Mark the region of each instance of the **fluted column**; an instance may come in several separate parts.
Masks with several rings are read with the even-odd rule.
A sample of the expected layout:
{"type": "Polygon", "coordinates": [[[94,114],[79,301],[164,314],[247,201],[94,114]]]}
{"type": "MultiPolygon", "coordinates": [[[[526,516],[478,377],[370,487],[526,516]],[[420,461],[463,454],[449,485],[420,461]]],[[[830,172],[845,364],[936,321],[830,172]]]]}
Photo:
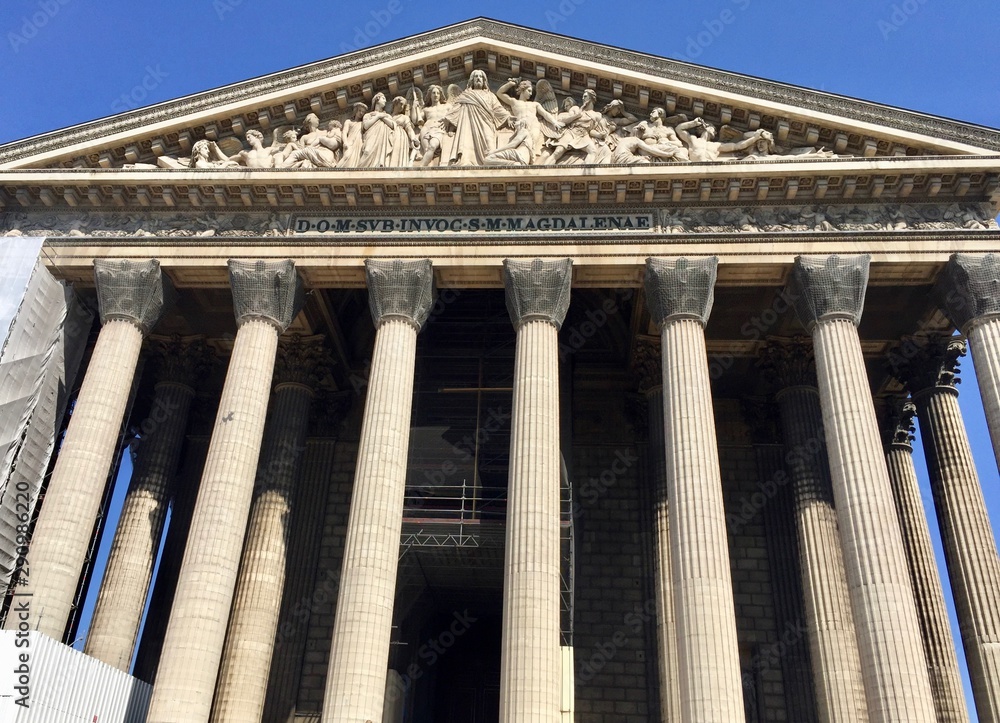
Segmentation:
{"type": "Polygon", "coordinates": [[[713,303],[717,258],[702,259],[648,259],[646,266],[646,295],[653,321],[660,326],[663,376],[665,454],[674,600],[677,632],[682,720],[703,723],[729,723],[743,719],[744,711],[733,594],[720,469],[704,330],[713,303]]]}
{"type": "Polygon", "coordinates": [[[954,642],[941,582],[912,456],[912,421],[917,409],[910,401],[888,400],[885,423],[883,428],[887,465],[907,555],[932,692],[939,723],[968,723],[969,719],[954,642]]]}
{"type": "Polygon", "coordinates": [[[207,348],[201,340],[175,337],[156,341],[154,362],[158,379],[149,416],[143,425],[141,443],[136,453],[130,487],[123,504],[117,528],[89,630],[85,653],[126,672],[129,668],[169,505],[196,382],[208,365],[207,348]]]}
{"type": "Polygon", "coordinates": [[[834,498],[858,641],[870,720],[874,723],[932,723],[935,715],[907,564],[883,454],[857,328],[867,284],[869,256],[851,257],[798,257],[793,268],[791,290],[800,320],[812,334],[834,498]]]}
{"type": "MultiPolygon", "coordinates": [[[[94,261],[102,327],[51,476],[30,545],[26,564],[14,605],[26,600],[29,626],[59,641],[64,635],[117,446],[144,335],[155,325],[163,310],[166,280],[156,260],[141,262],[108,259],[94,261]]],[[[8,615],[8,627],[19,625],[18,615],[8,615]]]]}
{"type": "Polygon", "coordinates": [[[196,397],[190,415],[189,427],[198,427],[187,437],[183,461],[178,475],[171,507],[170,519],[149,601],[148,608],[132,671],[133,677],[153,684],[158,666],[190,525],[200,481],[210,441],[209,434],[214,418],[215,405],[196,397]],[[212,419],[204,419],[207,407],[211,407],[212,419]]]}
{"type": "Polygon", "coordinates": [[[328,491],[336,462],[337,432],[355,394],[349,390],[341,393],[317,395],[310,419],[311,427],[296,488],[288,550],[289,563],[268,683],[263,721],[287,721],[294,713],[304,660],[311,609],[310,598],[313,592],[328,491]]]}
{"type": "Polygon", "coordinates": [[[429,314],[433,295],[433,274],[430,261],[367,261],[366,266],[370,310],[377,328],[349,516],[323,708],[323,723],[359,723],[382,720],[400,541],[413,390],[417,334],[429,314]]]}
{"type": "Polygon", "coordinates": [[[965,341],[955,338],[932,338],[928,340],[908,340],[903,347],[904,354],[896,355],[895,373],[904,380],[916,405],[923,445],[937,513],[979,720],[985,723],[1000,723],[1000,559],[958,403],[957,376],[959,359],[965,352],[965,341]]]}
{"type": "Polygon", "coordinates": [[[680,723],[681,712],[677,649],[677,634],[673,594],[669,527],[669,499],[667,491],[666,462],[663,409],[662,362],[659,346],[643,338],[637,350],[640,393],[644,394],[647,404],[648,434],[649,483],[653,490],[654,554],[654,585],[657,615],[656,626],[661,720],[665,723],[680,723]]]}
{"type": "Polygon", "coordinates": [[[775,342],[766,348],[765,365],[775,373],[779,389],[777,398],[788,469],[792,483],[802,582],[818,717],[821,722],[855,723],[868,720],[856,633],[852,612],[825,447],[822,416],[811,347],[806,340],[775,342]]]}
{"type": "Polygon", "coordinates": [[[260,452],[278,338],[298,312],[301,286],[291,261],[230,261],[229,271],[238,328],[206,460],[153,691],[147,720],[151,723],[194,723],[208,720],[232,602],[260,452]]]}
{"type": "Polygon", "coordinates": [[[935,294],[941,306],[955,325],[968,339],[979,385],[996,459],[1000,465],[1000,254],[953,254],[939,279],[935,294]]]}
{"type": "Polygon", "coordinates": [[[568,310],[573,262],[569,259],[548,262],[538,259],[526,261],[508,259],[503,262],[507,309],[516,331],[516,343],[505,550],[500,706],[500,723],[558,723],[561,719],[560,602],[560,484],[558,332],[568,310]]]}
{"type": "Polygon", "coordinates": [[[247,533],[212,713],[212,723],[250,723],[261,720],[266,694],[285,580],[292,501],[304,452],[310,410],[316,386],[325,374],[330,355],[322,347],[323,336],[303,337],[295,335],[279,344],[274,375],[275,386],[270,406],[263,448],[261,453],[247,533]]]}

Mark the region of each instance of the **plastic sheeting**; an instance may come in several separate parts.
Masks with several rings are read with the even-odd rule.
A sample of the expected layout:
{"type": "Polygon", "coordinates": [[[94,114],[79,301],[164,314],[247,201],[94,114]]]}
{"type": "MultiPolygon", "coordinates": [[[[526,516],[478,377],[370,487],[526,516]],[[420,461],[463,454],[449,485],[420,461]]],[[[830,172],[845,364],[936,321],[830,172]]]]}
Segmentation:
{"type": "Polygon", "coordinates": [[[148,709],[152,686],[37,632],[29,632],[21,636],[13,631],[0,631],[0,717],[0,721],[15,723],[93,723],[144,723],[148,709]]]}
{"type": "Polygon", "coordinates": [[[80,305],[71,289],[53,278],[39,261],[35,259],[0,356],[0,587],[8,586],[17,559],[18,529],[33,514],[40,487],[56,443],[56,438],[93,320],[93,314],[80,305]]]}

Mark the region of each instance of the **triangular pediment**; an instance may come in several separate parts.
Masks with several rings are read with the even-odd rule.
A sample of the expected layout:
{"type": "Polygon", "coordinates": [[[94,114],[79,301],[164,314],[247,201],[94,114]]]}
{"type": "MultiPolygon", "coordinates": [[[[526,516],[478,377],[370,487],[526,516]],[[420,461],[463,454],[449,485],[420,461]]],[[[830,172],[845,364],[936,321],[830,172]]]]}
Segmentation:
{"type": "MultiPolygon", "coordinates": [[[[300,128],[311,112],[323,122],[348,119],[356,102],[368,105],[380,92],[390,99],[433,85],[464,87],[472,70],[484,70],[494,91],[510,77],[521,77],[551,87],[558,102],[570,97],[577,105],[588,88],[596,94],[596,110],[618,99],[626,113],[645,120],[653,108],[662,107],[675,126],[680,118],[700,118],[722,130],[720,141],[737,141],[758,131],[771,137],[774,157],[816,149],[819,157],[884,158],[942,156],[989,156],[1000,154],[1000,133],[996,130],[560,36],[486,19],[476,19],[416,36],[160,104],[0,146],[0,170],[43,168],[120,168],[138,164],[154,167],[168,165],[171,158],[187,164],[194,144],[203,139],[220,144],[228,156],[245,145],[245,132],[258,129],[269,147],[277,129],[300,128]]],[[[741,160],[747,156],[746,148],[726,154],[719,160],[741,160]]]]}

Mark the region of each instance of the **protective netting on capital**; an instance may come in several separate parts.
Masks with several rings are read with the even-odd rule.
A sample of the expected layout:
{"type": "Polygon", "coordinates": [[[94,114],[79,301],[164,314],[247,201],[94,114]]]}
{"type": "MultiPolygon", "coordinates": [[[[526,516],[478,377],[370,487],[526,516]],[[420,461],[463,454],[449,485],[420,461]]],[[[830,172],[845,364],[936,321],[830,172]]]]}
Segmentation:
{"type": "Polygon", "coordinates": [[[158,261],[154,259],[146,261],[132,261],[121,259],[95,259],[94,265],[99,307],[102,324],[112,319],[124,319],[137,324],[145,335],[155,326],[164,309],[173,298],[173,288],[169,281],[162,273],[158,261]]]}
{"type": "Polygon", "coordinates": [[[796,258],[789,283],[792,298],[801,323],[807,327],[822,319],[836,316],[848,317],[858,324],[863,309],[869,272],[870,254],[853,256],[800,256],[796,258]]]}
{"type": "Polygon", "coordinates": [[[434,302],[434,288],[432,262],[428,259],[410,261],[396,260],[378,260],[370,259],[365,262],[367,283],[369,292],[369,306],[374,323],[378,326],[385,318],[403,318],[412,321],[419,327],[423,325],[427,319],[434,302]]]}
{"type": "Polygon", "coordinates": [[[250,319],[263,319],[271,321],[283,332],[289,326],[301,307],[304,300],[302,285],[291,260],[271,261],[258,260],[254,261],[228,260],[228,266],[235,316],[238,324],[250,319]]]}
{"type": "Polygon", "coordinates": [[[646,262],[645,288],[647,301],[653,321],[658,325],[672,317],[695,318],[706,324],[712,309],[718,261],[717,257],[695,259],[679,258],[648,258],[646,262]]]}
{"type": "Polygon", "coordinates": [[[991,254],[953,254],[943,271],[935,288],[935,297],[957,328],[964,329],[969,322],[980,316],[991,314],[1000,314],[1000,255],[991,254]]]}
{"type": "Polygon", "coordinates": [[[557,329],[561,327],[569,306],[572,275],[572,259],[545,261],[540,259],[526,260],[504,259],[504,281],[506,293],[506,305],[512,322],[516,328],[528,321],[542,319],[553,323],[557,329]]]}

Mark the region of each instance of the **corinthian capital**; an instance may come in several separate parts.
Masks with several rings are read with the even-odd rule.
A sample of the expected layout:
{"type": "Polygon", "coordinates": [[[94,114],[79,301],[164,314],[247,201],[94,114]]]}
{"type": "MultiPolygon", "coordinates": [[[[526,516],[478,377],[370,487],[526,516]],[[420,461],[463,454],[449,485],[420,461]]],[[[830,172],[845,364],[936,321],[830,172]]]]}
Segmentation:
{"type": "Polygon", "coordinates": [[[912,442],[914,438],[914,418],[916,414],[916,407],[912,401],[904,396],[893,396],[881,400],[881,404],[875,404],[879,415],[880,429],[882,437],[885,448],[902,447],[912,451],[912,442]]]}
{"type": "Polygon", "coordinates": [[[800,256],[796,258],[790,280],[790,288],[798,316],[803,325],[810,330],[819,321],[838,318],[850,319],[855,325],[859,323],[864,304],[871,255],[864,254],[856,256],[800,256]]]}
{"type": "Polygon", "coordinates": [[[941,275],[935,288],[935,296],[938,302],[955,326],[967,334],[972,323],[981,318],[1000,314],[1000,256],[994,253],[984,254],[956,254],[952,255],[941,275]]]}
{"type": "Polygon", "coordinates": [[[378,260],[368,259],[365,263],[370,312],[376,328],[388,319],[403,319],[419,330],[426,321],[433,305],[434,285],[432,262],[428,259],[411,261],[395,260],[378,260]]]}
{"type": "Polygon", "coordinates": [[[917,397],[922,393],[932,389],[945,389],[957,393],[956,385],[960,383],[959,374],[960,358],[966,354],[966,341],[956,337],[934,336],[929,338],[907,337],[889,356],[889,364],[892,374],[905,385],[912,396],[917,397]]]}
{"type": "Polygon", "coordinates": [[[507,310],[515,329],[531,320],[545,320],[560,329],[568,310],[572,277],[572,259],[545,261],[541,259],[525,260],[507,259],[503,260],[507,310]]]}
{"type": "Polygon", "coordinates": [[[652,319],[658,326],[672,319],[689,318],[697,319],[703,326],[707,323],[714,301],[714,287],[717,275],[718,257],[695,259],[679,258],[647,258],[646,263],[645,290],[652,319]]]}
{"type": "Polygon", "coordinates": [[[640,336],[637,340],[632,363],[632,373],[637,383],[638,389],[642,394],[662,385],[662,359],[659,337],[640,336]]]}
{"type": "Polygon", "coordinates": [[[163,275],[158,261],[154,259],[139,262],[120,259],[94,259],[94,269],[102,325],[113,319],[126,320],[136,325],[145,336],[156,324],[172,296],[173,290],[168,279],[163,275]]]}
{"type": "Polygon", "coordinates": [[[194,390],[209,373],[216,360],[213,350],[206,344],[203,336],[186,336],[174,335],[167,337],[152,336],[149,341],[151,360],[156,373],[157,383],[172,383],[188,387],[194,390]]]}
{"type": "Polygon", "coordinates": [[[272,323],[281,332],[285,331],[301,308],[303,300],[302,285],[291,260],[273,261],[246,261],[230,259],[228,263],[230,281],[237,324],[240,325],[251,319],[263,319],[272,323]]]}
{"type": "Polygon", "coordinates": [[[761,354],[761,368],[772,376],[778,389],[803,386],[816,387],[817,381],[812,343],[808,337],[795,337],[787,339],[770,339],[761,354]]]}
{"type": "Polygon", "coordinates": [[[332,357],[329,352],[323,345],[323,335],[316,335],[305,337],[296,334],[280,339],[275,361],[274,378],[276,385],[287,383],[292,384],[299,384],[315,390],[319,383],[326,375],[332,363],[332,357]]]}

